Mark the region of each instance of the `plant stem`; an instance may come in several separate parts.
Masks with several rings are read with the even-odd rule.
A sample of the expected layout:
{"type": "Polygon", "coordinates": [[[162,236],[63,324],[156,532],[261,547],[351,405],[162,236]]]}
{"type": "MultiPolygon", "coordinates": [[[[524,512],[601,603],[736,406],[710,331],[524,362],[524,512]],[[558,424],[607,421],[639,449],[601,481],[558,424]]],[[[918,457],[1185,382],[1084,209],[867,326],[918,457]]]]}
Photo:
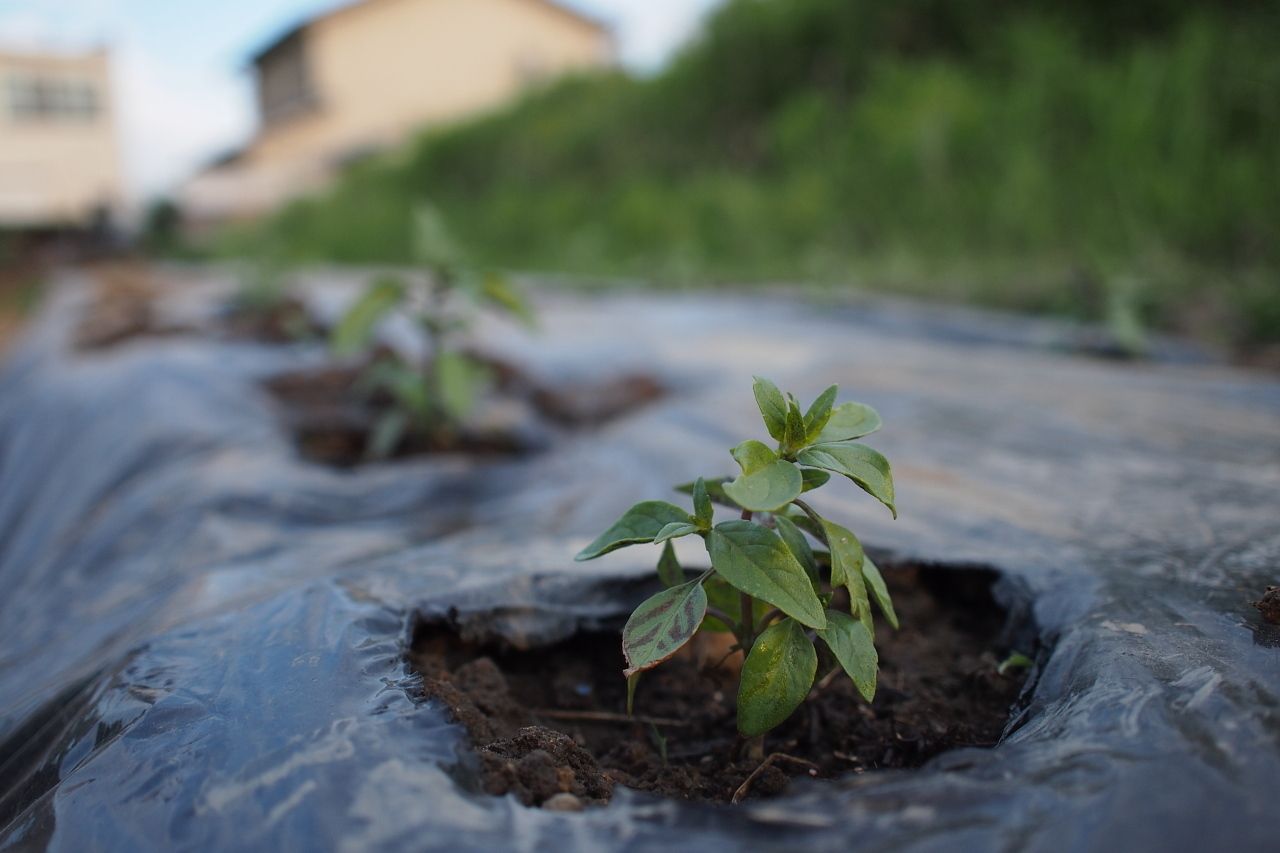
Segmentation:
{"type": "Polygon", "coordinates": [[[706,615],[711,616],[719,620],[728,628],[733,631],[736,627],[736,620],[726,612],[712,606],[708,605],[706,609],[706,615]]]}
{"type": "Polygon", "coordinates": [[[815,529],[815,532],[823,544],[830,548],[830,544],[827,538],[825,530],[821,522],[820,516],[809,506],[803,501],[797,498],[791,502],[803,511],[811,520],[815,529]]]}
{"type": "MultiPolygon", "coordinates": [[[[444,295],[450,284],[445,277],[448,273],[438,270],[428,273],[431,277],[427,292],[426,327],[430,335],[430,363],[429,367],[431,379],[428,384],[430,404],[433,410],[432,415],[438,424],[445,419],[447,413],[438,379],[439,364],[446,351],[443,311],[444,295]]],[[[436,429],[435,425],[428,425],[430,429],[436,429]]]]}

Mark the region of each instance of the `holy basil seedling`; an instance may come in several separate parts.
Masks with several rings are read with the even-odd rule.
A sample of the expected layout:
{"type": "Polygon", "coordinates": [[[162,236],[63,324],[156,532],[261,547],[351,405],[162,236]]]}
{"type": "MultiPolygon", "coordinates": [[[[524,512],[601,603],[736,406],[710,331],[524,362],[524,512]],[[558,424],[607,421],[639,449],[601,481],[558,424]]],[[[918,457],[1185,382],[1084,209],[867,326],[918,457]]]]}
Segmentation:
{"type": "Polygon", "coordinates": [[[466,352],[463,344],[471,326],[470,306],[482,304],[508,311],[530,325],[534,321],[530,310],[506,277],[495,272],[475,273],[462,266],[459,253],[445,229],[443,218],[432,206],[423,205],[414,210],[414,257],[428,273],[429,283],[426,287],[413,287],[400,277],[386,276],[373,280],[331,332],[330,343],[335,353],[342,355],[369,348],[379,325],[391,311],[402,310],[422,328],[431,348],[425,364],[416,364],[393,352],[379,352],[357,382],[368,394],[383,391],[391,398],[393,404],[375,425],[365,448],[366,459],[386,458],[408,433],[432,436],[452,431],[471,411],[477,397],[491,381],[489,367],[466,352]]]}
{"type": "Polygon", "coordinates": [[[882,421],[874,409],[853,401],[836,406],[837,386],[831,386],[806,410],[767,379],[756,377],[752,390],[774,446],[748,439],[730,451],[742,471],[736,478],[697,481],[677,488],[692,496],[693,513],[665,501],[640,502],[575,557],[585,561],[636,543],[664,543],[657,570],[666,589],[643,602],[632,614],[623,631],[629,714],[639,674],[669,658],[700,630],[733,632],[738,650],[746,650],[738,694],[738,728],[745,737],[757,737],[783,722],[803,701],[816,681],[840,666],[869,702],[875,693],[878,664],[870,600],[874,599],[886,620],[896,629],[898,621],[882,576],[851,531],[820,516],[801,495],[827,485],[832,473],[843,475],[896,514],[890,464],[879,452],[855,440],[878,430],[882,421]],[[670,540],[692,534],[703,538],[712,567],[691,578],[679,564],[670,540]],[[739,512],[739,517],[714,523],[714,502],[739,512]]]}

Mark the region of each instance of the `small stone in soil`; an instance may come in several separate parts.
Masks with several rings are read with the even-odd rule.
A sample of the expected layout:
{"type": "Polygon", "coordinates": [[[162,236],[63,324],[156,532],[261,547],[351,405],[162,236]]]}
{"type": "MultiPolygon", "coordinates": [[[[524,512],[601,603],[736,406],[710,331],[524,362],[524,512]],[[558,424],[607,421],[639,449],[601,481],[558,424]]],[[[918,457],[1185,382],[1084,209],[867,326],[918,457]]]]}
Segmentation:
{"type": "Polygon", "coordinates": [[[543,808],[552,811],[557,811],[574,812],[583,811],[585,807],[581,799],[569,793],[558,793],[547,799],[543,804],[543,808]]]}

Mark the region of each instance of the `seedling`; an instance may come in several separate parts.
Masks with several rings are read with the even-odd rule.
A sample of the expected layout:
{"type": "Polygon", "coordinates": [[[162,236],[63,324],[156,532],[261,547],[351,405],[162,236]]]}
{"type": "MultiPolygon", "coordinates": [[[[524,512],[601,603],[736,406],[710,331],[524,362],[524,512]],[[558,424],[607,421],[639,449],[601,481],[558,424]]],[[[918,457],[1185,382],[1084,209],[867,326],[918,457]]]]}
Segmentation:
{"type": "Polygon", "coordinates": [[[269,335],[282,334],[287,340],[301,341],[316,338],[316,331],[305,309],[288,291],[284,283],[284,269],[279,265],[268,260],[248,268],[241,278],[240,284],[232,300],[232,314],[245,318],[269,335]]]}
{"type": "Polygon", "coordinates": [[[874,597],[884,617],[895,629],[899,623],[882,576],[851,531],[820,516],[801,495],[827,485],[832,472],[845,476],[896,514],[890,465],[882,454],[856,440],[882,427],[875,409],[851,401],[835,407],[837,386],[828,387],[803,414],[795,397],[783,394],[771,381],[756,376],[753,391],[768,432],[777,443],[776,450],[756,440],[744,441],[730,452],[742,469],[738,477],[698,481],[676,488],[692,495],[693,513],[665,501],[640,502],[575,557],[587,561],[623,547],[650,542],[664,545],[656,570],[666,589],[643,602],[632,614],[623,631],[629,714],[640,674],[668,659],[700,630],[733,632],[737,650],[746,650],[738,694],[738,729],[744,737],[755,738],[783,722],[802,703],[815,683],[839,666],[868,702],[874,697],[878,667],[870,600],[874,597]],[[671,540],[690,535],[703,537],[712,567],[689,579],[676,557],[671,540]],[[740,513],[739,518],[714,523],[715,502],[740,513]]]}
{"type": "Polygon", "coordinates": [[[1004,675],[1014,670],[1030,670],[1034,665],[1034,660],[1022,652],[1012,651],[1008,656],[997,668],[998,675],[1004,675]]]}
{"type": "Polygon", "coordinates": [[[374,280],[331,332],[330,346],[338,356],[369,348],[380,323],[394,310],[406,312],[426,334],[430,349],[425,366],[413,363],[394,351],[379,352],[356,384],[367,393],[386,392],[394,403],[372,429],[365,451],[366,459],[386,458],[408,433],[437,437],[453,433],[471,411],[478,396],[492,380],[487,366],[466,352],[463,345],[471,326],[473,309],[481,304],[500,308],[532,325],[532,314],[506,277],[496,272],[477,273],[465,268],[437,210],[425,204],[414,211],[414,255],[428,275],[427,286],[414,286],[397,276],[384,276],[374,280]]]}

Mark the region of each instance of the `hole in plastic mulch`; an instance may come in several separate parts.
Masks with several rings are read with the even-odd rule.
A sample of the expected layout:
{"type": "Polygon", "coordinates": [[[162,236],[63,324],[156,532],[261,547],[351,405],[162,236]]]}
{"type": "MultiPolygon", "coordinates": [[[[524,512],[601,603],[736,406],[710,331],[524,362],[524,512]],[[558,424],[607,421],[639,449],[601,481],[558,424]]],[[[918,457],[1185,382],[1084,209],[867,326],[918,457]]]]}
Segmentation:
{"type": "Polygon", "coordinates": [[[438,621],[419,624],[410,657],[411,667],[423,677],[426,696],[447,706],[469,733],[477,751],[485,790],[494,795],[514,794],[524,805],[572,809],[607,804],[616,785],[675,799],[721,803],[746,801],[780,794],[796,778],[828,779],[892,768],[915,768],[948,749],[994,746],[1030,693],[1024,669],[1000,673],[1000,663],[1011,650],[1032,654],[1035,634],[1023,607],[1006,612],[991,594],[999,575],[990,569],[889,564],[884,573],[901,619],[901,629],[877,628],[881,669],[876,699],[869,705],[840,673],[819,684],[792,717],[765,737],[763,753],[754,755],[735,729],[737,652],[725,659],[723,635],[701,634],[675,657],[645,674],[637,694],[634,718],[626,718],[624,667],[618,632],[583,632],[551,647],[523,651],[464,640],[454,626],[438,621]]]}

